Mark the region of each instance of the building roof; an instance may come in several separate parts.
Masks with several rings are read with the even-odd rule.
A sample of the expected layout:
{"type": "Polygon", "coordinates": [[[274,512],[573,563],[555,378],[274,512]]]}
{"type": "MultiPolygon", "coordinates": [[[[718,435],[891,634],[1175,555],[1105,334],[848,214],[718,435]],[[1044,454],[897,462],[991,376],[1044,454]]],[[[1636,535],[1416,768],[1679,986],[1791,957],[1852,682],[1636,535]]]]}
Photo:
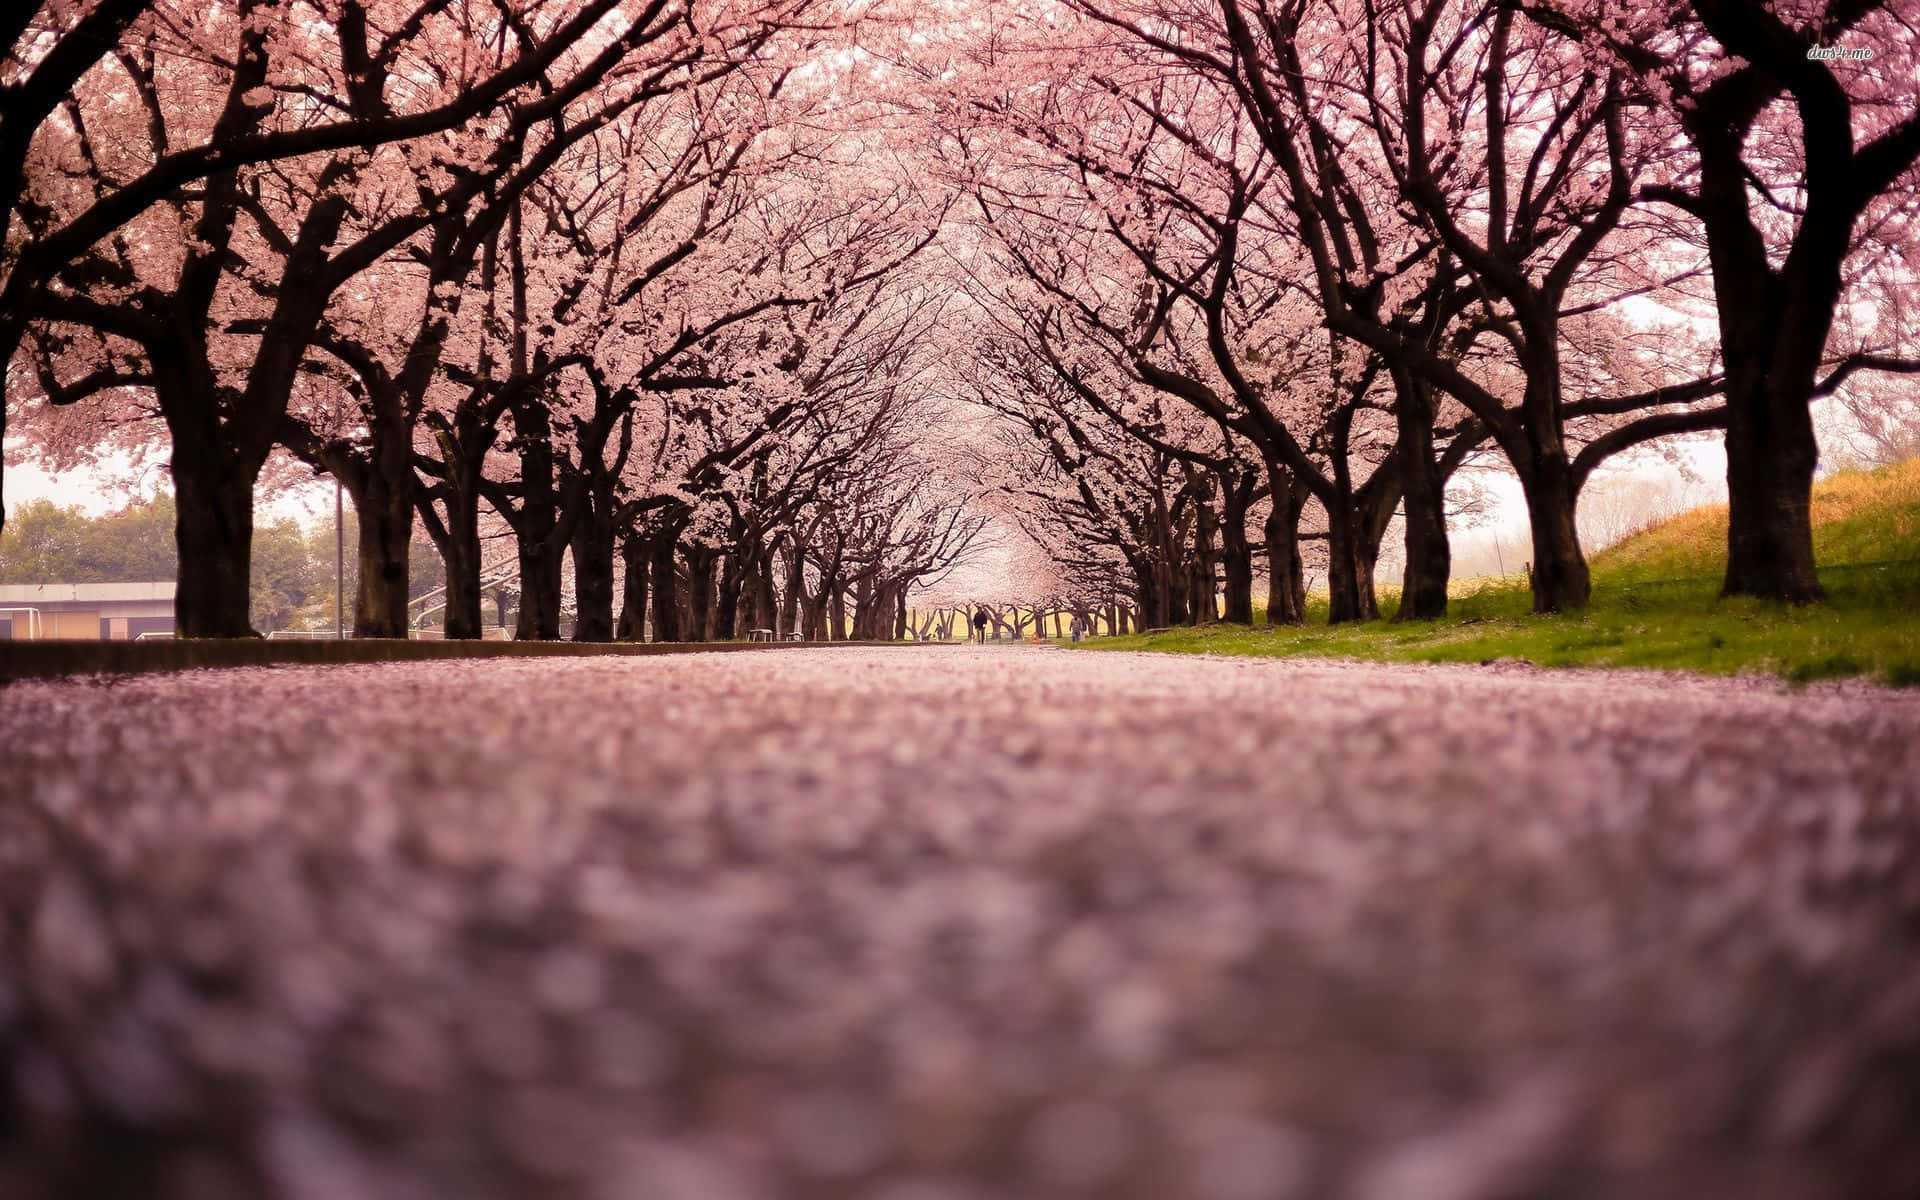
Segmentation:
{"type": "Polygon", "coordinates": [[[175,594],[175,584],[172,580],[151,582],[131,582],[24,584],[0,585],[0,605],[29,605],[63,603],[153,601],[170,601],[175,594]]]}

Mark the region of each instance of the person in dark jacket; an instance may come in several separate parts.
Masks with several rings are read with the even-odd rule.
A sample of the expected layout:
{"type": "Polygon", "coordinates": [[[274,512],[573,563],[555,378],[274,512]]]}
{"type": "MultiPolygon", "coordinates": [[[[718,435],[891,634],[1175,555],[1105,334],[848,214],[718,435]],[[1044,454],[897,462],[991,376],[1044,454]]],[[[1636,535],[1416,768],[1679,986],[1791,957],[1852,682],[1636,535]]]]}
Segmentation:
{"type": "Polygon", "coordinates": [[[986,630],[990,619],[987,612],[984,608],[976,609],[972,622],[977,639],[983,644],[986,640],[986,630]]]}

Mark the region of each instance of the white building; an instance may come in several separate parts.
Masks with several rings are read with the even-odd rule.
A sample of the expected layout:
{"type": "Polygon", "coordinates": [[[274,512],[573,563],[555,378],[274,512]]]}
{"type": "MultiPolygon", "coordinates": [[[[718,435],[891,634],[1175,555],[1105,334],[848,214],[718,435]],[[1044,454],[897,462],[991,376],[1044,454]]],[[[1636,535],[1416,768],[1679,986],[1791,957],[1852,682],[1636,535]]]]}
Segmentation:
{"type": "Polygon", "coordinates": [[[174,629],[174,585],[173,581],[104,583],[0,585],[0,639],[130,640],[144,633],[172,633],[174,629]]]}

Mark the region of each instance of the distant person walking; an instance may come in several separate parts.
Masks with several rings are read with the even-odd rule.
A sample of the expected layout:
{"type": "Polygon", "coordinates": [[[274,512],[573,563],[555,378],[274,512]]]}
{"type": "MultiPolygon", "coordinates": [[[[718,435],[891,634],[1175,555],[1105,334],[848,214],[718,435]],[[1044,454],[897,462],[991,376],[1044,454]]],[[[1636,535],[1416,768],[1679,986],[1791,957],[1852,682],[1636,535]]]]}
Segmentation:
{"type": "Polygon", "coordinates": [[[977,639],[983,644],[986,640],[986,632],[989,621],[989,617],[985,609],[976,609],[972,623],[977,639]]]}
{"type": "Polygon", "coordinates": [[[1086,620],[1081,614],[1075,613],[1070,625],[1071,641],[1077,643],[1081,641],[1086,629],[1086,620]]]}

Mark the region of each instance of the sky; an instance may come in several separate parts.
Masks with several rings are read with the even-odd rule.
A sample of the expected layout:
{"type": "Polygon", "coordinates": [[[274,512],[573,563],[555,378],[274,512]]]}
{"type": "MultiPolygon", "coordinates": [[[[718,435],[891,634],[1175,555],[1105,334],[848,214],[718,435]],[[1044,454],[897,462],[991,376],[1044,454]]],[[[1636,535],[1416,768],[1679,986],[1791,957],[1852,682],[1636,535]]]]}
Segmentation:
{"type": "MultiPolygon", "coordinates": [[[[168,482],[163,458],[156,458],[140,464],[124,456],[113,459],[105,469],[79,468],[55,472],[22,460],[19,443],[8,443],[5,456],[4,501],[8,511],[27,501],[44,498],[64,507],[76,506],[95,516],[120,508],[132,501],[148,499],[168,482]]],[[[280,489],[271,494],[263,491],[258,498],[258,515],[271,519],[289,515],[304,522],[321,517],[331,520],[334,489],[328,482],[317,480],[310,486],[280,489]]]]}

